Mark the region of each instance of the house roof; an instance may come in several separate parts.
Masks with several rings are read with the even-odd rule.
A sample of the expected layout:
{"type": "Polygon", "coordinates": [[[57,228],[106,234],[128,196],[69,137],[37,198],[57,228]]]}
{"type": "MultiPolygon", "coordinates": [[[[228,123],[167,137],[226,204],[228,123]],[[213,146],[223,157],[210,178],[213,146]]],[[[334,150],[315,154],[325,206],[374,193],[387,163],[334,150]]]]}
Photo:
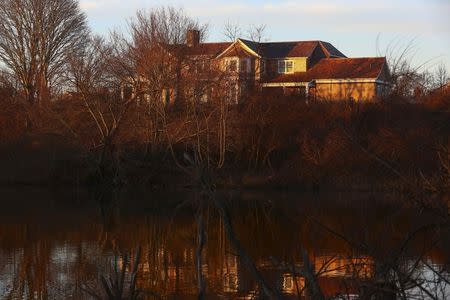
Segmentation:
{"type": "MultiPolygon", "coordinates": [[[[273,58],[296,57],[310,57],[316,48],[320,46],[327,57],[347,57],[329,43],[321,41],[301,41],[279,42],[274,42],[260,43],[243,39],[238,39],[238,41],[242,43],[255,53],[269,59],[273,58]]],[[[234,43],[228,42],[223,42],[219,43],[201,43],[193,47],[186,47],[188,55],[201,55],[218,56],[231,47],[234,43]]]]}
{"type": "Polygon", "coordinates": [[[253,41],[242,39],[238,39],[253,51],[259,55],[261,52],[261,43],[260,43],[253,41]]]}
{"type": "Polygon", "coordinates": [[[321,46],[325,53],[327,57],[340,57],[345,58],[347,57],[330,43],[321,41],[319,41],[320,46],[321,46]]]}
{"type": "Polygon", "coordinates": [[[346,57],[346,56],[329,43],[321,41],[300,41],[280,42],[276,42],[260,43],[243,39],[239,40],[255,52],[262,56],[266,58],[302,57],[307,57],[311,56],[316,47],[321,47],[327,57],[346,57]]]}
{"type": "Polygon", "coordinates": [[[219,43],[201,43],[193,47],[187,47],[187,54],[190,55],[200,55],[217,56],[228,48],[228,47],[233,44],[229,42],[223,42],[219,43]]]}
{"type": "Polygon", "coordinates": [[[375,57],[371,58],[325,58],[321,60],[307,71],[300,73],[276,75],[265,79],[264,82],[280,83],[283,82],[308,82],[313,80],[326,79],[375,79],[379,77],[386,63],[386,59],[383,57],[375,57]]]}
{"type": "Polygon", "coordinates": [[[263,46],[264,56],[268,58],[296,57],[309,57],[312,53],[318,44],[317,42],[280,42],[276,43],[265,43],[263,46]]]}

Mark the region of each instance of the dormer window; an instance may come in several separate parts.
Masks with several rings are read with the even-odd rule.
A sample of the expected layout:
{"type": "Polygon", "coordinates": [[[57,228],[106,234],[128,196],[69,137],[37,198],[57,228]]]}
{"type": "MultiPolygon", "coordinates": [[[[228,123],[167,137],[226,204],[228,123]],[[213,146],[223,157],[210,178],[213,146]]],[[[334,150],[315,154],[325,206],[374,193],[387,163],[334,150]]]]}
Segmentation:
{"type": "Polygon", "coordinates": [[[229,72],[237,72],[238,70],[239,64],[239,60],[240,59],[232,57],[234,58],[228,58],[225,60],[226,70],[229,72]]]}
{"type": "Polygon", "coordinates": [[[228,70],[232,72],[236,72],[237,71],[238,61],[236,60],[230,60],[228,66],[228,70]]]}
{"type": "Polygon", "coordinates": [[[291,60],[279,60],[278,63],[278,73],[281,74],[286,74],[293,73],[294,71],[294,62],[291,60]]]}
{"type": "Polygon", "coordinates": [[[225,59],[225,66],[227,71],[233,73],[238,73],[236,72],[244,73],[248,73],[251,71],[250,68],[251,67],[250,60],[249,58],[230,57],[225,59]]]}

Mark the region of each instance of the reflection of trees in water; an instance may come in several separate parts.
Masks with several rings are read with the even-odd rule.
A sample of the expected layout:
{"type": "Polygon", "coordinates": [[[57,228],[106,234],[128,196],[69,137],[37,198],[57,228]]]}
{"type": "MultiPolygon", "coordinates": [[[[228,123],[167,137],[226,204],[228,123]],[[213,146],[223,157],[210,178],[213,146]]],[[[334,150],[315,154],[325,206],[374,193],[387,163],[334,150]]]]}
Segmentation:
{"type": "MultiPolygon", "coordinates": [[[[410,298],[413,293],[419,298],[444,299],[449,293],[449,275],[445,252],[448,247],[448,228],[431,213],[418,214],[414,209],[398,209],[396,205],[338,204],[340,199],[333,199],[334,204],[318,199],[304,199],[305,203],[300,207],[290,206],[290,201],[276,200],[229,199],[218,193],[216,198],[224,205],[236,239],[267,285],[283,298],[311,297],[311,287],[307,283],[304,262],[308,259],[313,277],[325,298],[340,295],[360,295],[364,300],[373,297],[384,299],[395,294],[399,297],[410,298]],[[324,206],[332,212],[325,213],[324,206]]],[[[206,299],[218,294],[224,297],[262,297],[264,292],[239,250],[230,240],[221,214],[214,203],[205,201],[202,210],[198,210],[198,197],[178,212],[172,220],[170,212],[125,212],[120,197],[113,208],[104,209],[112,212],[114,226],[105,225],[103,219],[111,224],[110,217],[85,217],[80,214],[76,227],[59,219],[57,224],[46,223],[15,226],[0,226],[1,261],[5,261],[4,256],[12,256],[16,253],[14,267],[1,268],[0,273],[7,271],[15,276],[8,295],[15,296],[34,294],[47,298],[59,298],[53,295],[74,295],[79,298],[86,294],[80,288],[87,284],[101,288],[101,274],[107,278],[114,273],[114,263],[118,253],[130,253],[130,262],[134,259],[132,249],[142,244],[142,252],[136,286],[141,291],[153,291],[164,297],[197,297],[201,286],[198,280],[199,268],[204,279],[206,299]],[[204,246],[199,257],[198,238],[201,226],[204,231],[204,246]],[[200,211],[203,221],[200,227],[200,211]]]]}
{"type": "MultiPolygon", "coordinates": [[[[408,229],[400,236],[390,233],[389,230],[398,230],[394,224],[401,215],[397,213],[380,220],[381,233],[377,240],[373,240],[367,235],[355,240],[352,235],[344,231],[340,232],[333,227],[325,225],[319,221],[312,219],[326,231],[344,241],[351,250],[368,255],[371,259],[370,267],[372,275],[365,280],[360,274],[352,274],[351,279],[357,283],[359,298],[364,299],[397,299],[397,297],[404,299],[416,298],[421,299],[446,299],[450,294],[450,286],[448,285],[449,273],[442,268],[434,271],[424,262],[436,254],[435,250],[441,248],[449,231],[449,223],[448,216],[443,215],[439,210],[437,214],[433,207],[423,207],[420,213],[412,217],[417,219],[409,221],[408,229]],[[389,243],[386,248],[381,243],[388,242],[391,237],[396,239],[389,243]],[[433,279],[425,274],[434,273],[433,279]],[[388,236],[388,239],[379,239],[384,235],[388,236]]],[[[416,210],[416,207],[410,208],[410,210],[416,210]]]]}
{"type": "MultiPolygon", "coordinates": [[[[89,261],[83,253],[81,245],[77,246],[73,246],[52,240],[41,240],[39,241],[31,241],[19,251],[15,250],[11,253],[9,267],[0,270],[8,273],[0,275],[0,278],[11,278],[11,282],[0,296],[6,299],[43,299],[70,298],[76,298],[80,296],[78,288],[82,281],[89,281],[93,273],[98,269],[97,265],[98,261],[89,261]]],[[[5,260],[4,255],[1,260],[5,260]]],[[[1,279],[0,282],[6,282],[1,279]]]]}
{"type": "Polygon", "coordinates": [[[17,299],[26,298],[31,298],[36,296],[40,299],[44,299],[48,297],[47,288],[47,281],[52,279],[48,273],[46,266],[50,263],[51,257],[51,249],[47,243],[43,242],[37,242],[34,248],[25,248],[18,258],[19,262],[17,264],[18,269],[16,269],[15,275],[11,292],[8,297],[17,299]]]}
{"type": "MultiPolygon", "coordinates": [[[[101,286],[94,287],[85,285],[82,290],[95,299],[126,300],[137,300],[143,298],[144,292],[137,289],[137,277],[141,254],[141,249],[139,246],[133,254],[134,258],[131,262],[129,254],[115,255],[113,262],[113,267],[109,276],[100,275],[101,286]]],[[[153,293],[147,291],[147,294],[153,295],[153,293]]],[[[157,294],[154,294],[156,298],[157,294]]]]}

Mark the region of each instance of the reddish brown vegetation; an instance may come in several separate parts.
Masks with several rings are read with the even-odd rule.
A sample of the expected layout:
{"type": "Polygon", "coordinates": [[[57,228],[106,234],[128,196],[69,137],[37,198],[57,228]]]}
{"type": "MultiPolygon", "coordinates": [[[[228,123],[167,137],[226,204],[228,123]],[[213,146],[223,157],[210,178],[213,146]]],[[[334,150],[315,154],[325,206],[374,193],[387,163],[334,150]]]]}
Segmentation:
{"type": "MultiPolygon", "coordinates": [[[[344,187],[365,186],[399,181],[399,174],[411,180],[441,178],[444,171],[443,160],[449,145],[450,124],[448,114],[448,95],[432,95],[421,104],[396,103],[393,98],[389,104],[384,103],[320,102],[307,104],[301,100],[289,98],[276,98],[261,95],[252,97],[245,105],[226,107],[226,139],[218,138],[223,114],[214,104],[196,106],[196,120],[187,105],[166,111],[165,124],[160,131],[149,116],[147,105],[132,105],[116,135],[112,139],[105,155],[105,167],[117,183],[166,184],[186,184],[182,171],[184,153],[200,155],[211,164],[224,183],[290,185],[298,187],[310,187],[328,185],[344,187]],[[222,147],[225,143],[222,165],[218,164],[222,147]]],[[[2,183],[37,183],[62,182],[71,184],[87,182],[98,166],[99,151],[105,151],[96,124],[77,95],[67,96],[51,104],[30,110],[26,104],[4,94],[0,112],[1,163],[3,167],[0,176],[2,183]]],[[[103,108],[106,123],[111,122],[108,103],[108,110],[103,108]]]]}
{"type": "MultiPolygon", "coordinates": [[[[422,76],[410,67],[404,54],[392,62],[394,83],[393,94],[403,99],[386,99],[384,103],[322,102],[307,102],[299,96],[255,92],[259,86],[245,85],[237,106],[237,92],[234,76],[213,63],[214,56],[201,60],[189,57],[189,47],[182,46],[203,38],[207,28],[181,11],[170,7],[139,13],[129,24],[129,34],[114,32],[107,41],[101,37],[87,36],[85,19],[74,1],[69,1],[71,14],[82,26],[68,27],[67,41],[73,41],[76,45],[64,43],[50,48],[67,50],[57,61],[48,65],[39,65],[48,53],[35,52],[31,61],[30,78],[21,81],[20,71],[7,65],[0,72],[0,183],[135,184],[185,184],[198,175],[193,182],[215,182],[242,185],[267,184],[282,186],[315,187],[327,185],[349,187],[389,182],[399,178],[405,184],[413,185],[415,179],[425,181],[427,187],[437,190],[448,180],[449,98],[443,87],[448,77],[443,68],[436,78],[440,92],[433,92],[422,76]]],[[[45,31],[31,32],[26,36],[13,36],[9,29],[0,34],[4,41],[23,39],[33,45],[35,35],[44,40],[52,28],[45,31]]],[[[54,12],[65,13],[56,7],[42,5],[43,20],[54,12]]],[[[252,40],[260,42],[264,28],[255,28],[252,40]]],[[[3,15],[15,20],[15,13],[3,6],[3,15]]],[[[23,23],[10,25],[14,32],[22,28],[23,23]]],[[[8,43],[3,43],[3,52],[8,49],[8,43]]],[[[3,61],[8,61],[8,55],[3,55],[3,61]]]]}

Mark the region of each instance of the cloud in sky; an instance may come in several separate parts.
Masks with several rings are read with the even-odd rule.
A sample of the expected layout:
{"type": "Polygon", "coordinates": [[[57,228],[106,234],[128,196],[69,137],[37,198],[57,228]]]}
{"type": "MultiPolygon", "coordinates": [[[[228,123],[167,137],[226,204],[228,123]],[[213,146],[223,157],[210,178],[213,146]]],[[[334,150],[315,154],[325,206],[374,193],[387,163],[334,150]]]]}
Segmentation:
{"type": "Polygon", "coordinates": [[[144,0],[81,0],[81,6],[86,12],[95,31],[105,33],[110,29],[126,25],[126,20],[133,16],[137,9],[146,9],[162,5],[171,5],[177,7],[183,7],[189,15],[209,24],[211,28],[210,36],[211,40],[221,40],[223,25],[229,20],[245,25],[250,24],[266,24],[269,35],[273,40],[286,39],[326,39],[347,45],[352,49],[368,49],[367,43],[372,45],[378,32],[388,37],[401,35],[406,36],[418,36],[423,39],[430,57],[444,56],[450,65],[450,18],[450,0],[380,0],[374,1],[352,0],[319,0],[315,1],[297,0],[288,0],[284,1],[268,0],[227,1],[223,0],[156,0],[152,1],[144,0]],[[350,39],[357,37],[357,42],[350,39]],[[428,45],[432,40],[434,45],[428,45]]]}
{"type": "Polygon", "coordinates": [[[88,11],[89,10],[97,7],[98,6],[98,2],[96,1],[81,1],[80,3],[80,7],[83,9],[88,11]]]}
{"type": "MultiPolygon", "coordinates": [[[[293,26],[316,27],[335,25],[335,29],[344,30],[371,30],[374,24],[378,25],[382,31],[422,32],[439,31],[450,33],[450,27],[445,13],[450,14],[450,2],[438,1],[401,0],[397,1],[388,0],[368,1],[343,0],[333,1],[235,1],[211,0],[164,1],[157,0],[150,3],[155,6],[167,4],[184,7],[189,14],[196,17],[214,24],[229,19],[248,20],[252,22],[263,20],[267,22],[268,27],[282,23],[289,23],[293,26]]],[[[121,16],[125,18],[132,16],[135,10],[150,7],[149,1],[140,0],[82,0],[81,7],[93,18],[100,18],[105,20],[109,18],[112,26],[120,22],[116,17],[121,16]]]]}

